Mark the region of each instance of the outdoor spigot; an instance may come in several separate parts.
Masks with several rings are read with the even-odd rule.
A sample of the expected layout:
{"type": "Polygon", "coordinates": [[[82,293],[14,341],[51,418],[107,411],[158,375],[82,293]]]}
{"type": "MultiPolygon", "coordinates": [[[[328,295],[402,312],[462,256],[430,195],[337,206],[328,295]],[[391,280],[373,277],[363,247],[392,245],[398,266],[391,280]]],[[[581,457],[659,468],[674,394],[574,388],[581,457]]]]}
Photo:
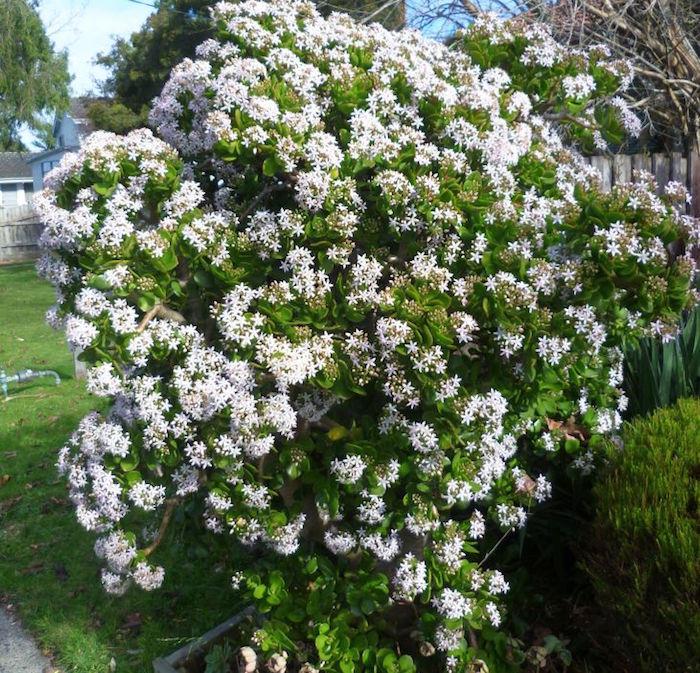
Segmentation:
{"type": "Polygon", "coordinates": [[[31,369],[23,369],[12,375],[7,375],[4,370],[0,370],[0,386],[6,400],[8,397],[8,383],[20,383],[41,377],[50,376],[54,378],[56,385],[59,385],[61,381],[60,377],[57,372],[50,370],[35,371],[31,369]]]}

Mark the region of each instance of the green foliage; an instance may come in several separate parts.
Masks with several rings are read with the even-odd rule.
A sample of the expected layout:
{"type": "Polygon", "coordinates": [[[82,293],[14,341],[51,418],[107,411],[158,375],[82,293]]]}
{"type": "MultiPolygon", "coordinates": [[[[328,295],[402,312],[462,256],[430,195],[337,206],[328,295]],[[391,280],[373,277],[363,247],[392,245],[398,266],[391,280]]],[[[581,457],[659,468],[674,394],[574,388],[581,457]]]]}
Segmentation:
{"type": "Polygon", "coordinates": [[[102,100],[98,100],[90,104],[87,111],[88,116],[96,128],[109,130],[115,133],[125,133],[137,127],[145,125],[146,119],[145,108],[142,114],[138,114],[133,111],[121,103],[102,100]]]}
{"type": "Polygon", "coordinates": [[[229,673],[233,661],[234,653],[230,643],[227,641],[222,644],[216,644],[205,657],[206,667],[204,673],[229,673]]]}
{"type": "Polygon", "coordinates": [[[700,498],[700,400],[686,398],[670,409],[660,410],[648,419],[638,419],[624,428],[624,449],[609,448],[610,466],[595,489],[597,512],[592,531],[591,550],[585,563],[585,569],[591,579],[602,616],[595,638],[604,646],[606,659],[612,663],[610,670],[646,673],[694,671],[700,656],[700,532],[698,528],[698,505],[700,498]]]}
{"type": "Polygon", "coordinates": [[[520,34],[513,39],[503,39],[500,44],[493,45],[494,32],[498,38],[498,30],[484,25],[459,38],[460,45],[482,69],[500,68],[509,73],[514,90],[525,92],[534,102],[533,110],[556,122],[566,140],[587,152],[601,151],[596,136],[613,146],[619,146],[628,134],[617,110],[610,102],[620,88],[620,78],[631,78],[631,66],[623,61],[610,61],[609,55],[605,49],[592,50],[584,60],[581,54],[570,53],[564,58],[559,57],[545,68],[533,58],[529,40],[520,34]],[[596,83],[591,93],[574,98],[567,94],[566,85],[567,78],[575,77],[584,71],[596,83]]]}
{"type": "Polygon", "coordinates": [[[14,150],[23,148],[19,135],[21,125],[26,124],[33,129],[39,129],[44,123],[40,117],[48,113],[64,111],[67,107],[69,99],[68,90],[70,79],[67,66],[67,53],[55,52],[34,4],[25,0],[4,0],[0,5],[0,150],[14,150]]]}
{"type": "Polygon", "coordinates": [[[668,407],[680,398],[700,394],[700,311],[696,308],[683,319],[678,336],[670,342],[664,344],[654,339],[645,339],[637,346],[627,348],[625,363],[625,389],[630,401],[627,413],[631,416],[649,413],[660,407],[668,407]]]}
{"type": "Polygon", "coordinates": [[[264,628],[257,631],[257,639],[264,658],[283,650],[295,650],[300,635],[314,645],[320,659],[326,662],[327,669],[347,673],[359,670],[375,673],[414,673],[416,669],[412,656],[397,654],[394,640],[402,625],[390,623],[389,578],[364,560],[360,564],[340,558],[333,564],[324,554],[306,556],[298,560],[283,558],[272,563],[258,562],[255,574],[248,577],[246,584],[247,594],[266,618],[264,628]],[[381,631],[388,632],[388,638],[377,635],[381,631]]]}
{"type": "MultiPolygon", "coordinates": [[[[234,582],[265,618],[252,641],[266,658],[283,651],[332,673],[429,673],[446,670],[438,649],[458,662],[450,669],[466,673],[477,660],[514,669],[496,598],[507,587],[492,566],[491,550],[527,520],[528,511],[551,494],[550,476],[563,464],[585,471],[620,420],[623,339],[673,330],[678,314],[693,301],[688,259],[669,260],[664,247],[685,232],[678,212],[648,184],[622,185],[604,195],[582,164],[527,115],[532,104],[556,111],[571,82],[560,77],[552,92],[519,91],[521,45],[497,39],[483,66],[514,64],[514,89],[503,71],[490,72],[500,85],[473,81],[471,59],[413,35],[367,29],[346,45],[347,18],[310,22],[308,5],[294,5],[291,17],[282,0],[269,4],[223,4],[217,17],[221,49],[237,55],[232,69],[218,60],[179,67],[153,109],[154,126],[183,156],[147,132],[94,136],[69,166],[50,177],[51,192],[37,200],[49,220],[44,239],[51,250],[40,266],[61,290],[56,316],[65,318],[67,337],[94,366],[89,381],[106,395],[132,400],[139,414],[106,422],[126,441],[99,457],[130,500],[138,482],[157,487],[213,531],[229,533],[264,557],[234,573],[234,582]],[[278,44],[304,64],[295,76],[271,64],[278,54],[278,44]],[[319,45],[308,37],[336,31],[351,69],[338,68],[333,32],[319,45]],[[318,400],[312,415],[294,408],[303,391],[318,400]],[[309,80],[312,73],[323,83],[313,95],[291,84],[309,80]],[[150,411],[156,401],[173,419],[169,430],[150,411]],[[322,132],[301,118],[323,108],[322,132]],[[248,98],[220,93],[228,76],[248,98]],[[442,66],[398,56],[425,52],[442,66]],[[265,73],[251,85],[241,63],[265,73]],[[157,390],[146,401],[143,386],[148,372],[157,390]],[[397,106],[410,106],[410,123],[395,117],[397,106]],[[231,385],[239,365],[250,383],[231,385]]],[[[155,547],[138,537],[147,503],[121,514],[114,535],[134,550],[134,566],[113,562],[110,569],[148,589],[142,562],[155,547]]],[[[91,426],[85,424],[62,456],[63,465],[95,464],[91,426]]],[[[531,653],[532,665],[568,660],[568,644],[551,637],[531,653]]],[[[115,518],[101,506],[101,490],[71,479],[71,491],[95,499],[97,516],[115,518]]],[[[547,67],[534,65],[527,72],[545,82],[547,67]]],[[[115,574],[107,572],[105,585],[114,591],[115,574]]],[[[597,75],[606,94],[606,70],[597,75]]]]}

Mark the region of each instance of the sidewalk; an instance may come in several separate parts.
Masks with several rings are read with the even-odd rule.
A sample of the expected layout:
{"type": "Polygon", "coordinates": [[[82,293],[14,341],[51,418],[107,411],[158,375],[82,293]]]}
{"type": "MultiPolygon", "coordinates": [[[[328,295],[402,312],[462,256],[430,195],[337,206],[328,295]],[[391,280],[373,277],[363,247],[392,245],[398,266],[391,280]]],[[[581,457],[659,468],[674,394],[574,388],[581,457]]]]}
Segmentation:
{"type": "Polygon", "coordinates": [[[0,673],[50,673],[55,670],[50,661],[42,654],[34,641],[16,621],[13,615],[4,607],[0,607],[0,673]]]}

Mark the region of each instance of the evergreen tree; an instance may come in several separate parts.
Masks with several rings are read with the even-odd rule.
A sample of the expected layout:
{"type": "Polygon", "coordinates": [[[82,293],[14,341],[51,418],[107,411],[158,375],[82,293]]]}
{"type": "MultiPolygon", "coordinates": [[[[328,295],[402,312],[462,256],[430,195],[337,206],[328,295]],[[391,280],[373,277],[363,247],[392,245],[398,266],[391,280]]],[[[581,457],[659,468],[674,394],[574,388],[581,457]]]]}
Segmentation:
{"type": "Polygon", "coordinates": [[[43,118],[48,113],[65,110],[68,106],[70,77],[67,65],[67,53],[56,52],[47,34],[37,11],[37,3],[31,0],[1,0],[0,9],[0,150],[18,150],[24,148],[19,134],[22,123],[40,133],[46,124],[43,118]]]}

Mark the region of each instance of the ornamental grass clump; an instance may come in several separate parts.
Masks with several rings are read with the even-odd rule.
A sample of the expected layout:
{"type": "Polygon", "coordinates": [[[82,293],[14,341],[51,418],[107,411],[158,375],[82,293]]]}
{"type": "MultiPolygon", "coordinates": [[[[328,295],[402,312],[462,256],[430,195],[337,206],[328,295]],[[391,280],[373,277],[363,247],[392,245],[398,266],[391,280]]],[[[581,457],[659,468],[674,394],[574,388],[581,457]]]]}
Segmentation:
{"type": "Polygon", "coordinates": [[[547,32],[482,18],[448,48],[413,31],[392,32],[336,14],[325,20],[308,1],[221,2],[211,10],[217,34],[175,69],[151,111],[151,127],[122,137],[96,132],[54,172],[37,204],[45,224],[41,272],[56,284],[59,302],[49,317],[90,365],[89,390],[113,400],[108,413],[86,416],[58,458],[81,524],[96,534],[105,589],[120,594],[131,584],[155,590],[164,578],[157,551],[173,537],[168,523],[183,511],[196,519],[217,563],[235,546],[249,551],[250,561],[231,569],[234,584],[266,617],[248,643],[262,667],[333,671],[464,671],[498,639],[508,581],[488,560],[498,540],[526,524],[529,511],[551,493],[547,467],[555,462],[590,471],[603,437],[616,432],[626,400],[622,390],[622,340],[649,335],[672,338],[680,311],[694,304],[692,256],[671,257],[666,246],[679,238],[698,243],[698,225],[672,206],[687,195],[677,183],[657,197],[651,175],[603,194],[597,173],[564,143],[590,147],[618,140],[639,124],[617,93],[631,82],[630,64],[612,60],[604,48],[573,52],[556,44],[547,32]]]}

